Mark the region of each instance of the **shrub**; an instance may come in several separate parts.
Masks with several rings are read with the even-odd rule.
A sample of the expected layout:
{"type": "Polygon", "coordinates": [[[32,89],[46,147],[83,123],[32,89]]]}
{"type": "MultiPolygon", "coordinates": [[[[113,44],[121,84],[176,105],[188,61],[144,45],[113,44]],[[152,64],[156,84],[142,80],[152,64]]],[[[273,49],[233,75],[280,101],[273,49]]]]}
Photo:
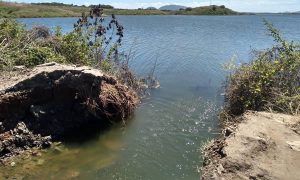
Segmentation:
{"type": "Polygon", "coordinates": [[[104,18],[102,17],[103,11],[100,6],[92,6],[89,17],[84,14],[77,22],[74,26],[74,30],[69,33],[63,34],[58,27],[53,35],[47,27],[39,26],[28,30],[22,25],[16,21],[11,19],[5,19],[0,21],[0,61],[1,63],[0,70],[3,70],[9,66],[18,65],[23,65],[30,67],[43,63],[51,61],[62,62],[83,65],[97,65],[101,66],[101,62],[105,60],[109,62],[115,61],[118,56],[118,48],[121,44],[123,33],[123,27],[118,22],[115,16],[113,15],[111,20],[107,27],[103,25],[104,18]]]}
{"type": "Polygon", "coordinates": [[[13,20],[5,19],[0,22],[0,55],[0,59],[1,65],[0,69],[8,68],[14,65],[22,65],[31,66],[43,63],[48,59],[46,55],[51,54],[51,50],[47,49],[47,47],[39,47],[38,43],[39,44],[41,36],[48,36],[50,32],[46,29],[42,29],[46,31],[39,31],[42,30],[38,28],[34,28],[28,31],[20,24],[13,20]]]}
{"type": "Polygon", "coordinates": [[[261,52],[256,52],[256,58],[249,63],[245,64],[234,70],[233,74],[229,75],[226,91],[226,97],[225,110],[232,115],[239,115],[248,110],[253,110],[257,111],[266,110],[271,110],[298,115],[300,107],[300,47],[292,42],[284,40],[279,31],[270,23],[264,20],[266,26],[270,34],[274,39],[277,45],[271,48],[261,52]]]}
{"type": "Polygon", "coordinates": [[[83,14],[74,25],[73,31],[65,34],[61,33],[61,28],[56,28],[53,33],[46,27],[41,26],[26,30],[26,28],[15,20],[9,19],[0,20],[0,70],[10,70],[17,65],[23,65],[27,67],[33,67],[39,64],[54,61],[54,62],[93,66],[94,68],[98,68],[106,72],[115,75],[123,83],[138,91],[142,90],[141,82],[131,71],[129,67],[129,56],[119,52],[119,47],[121,46],[123,35],[123,27],[118,21],[115,15],[112,15],[110,20],[108,23],[104,23],[103,10],[100,5],[98,6],[92,6],[89,15],[83,14]]]}

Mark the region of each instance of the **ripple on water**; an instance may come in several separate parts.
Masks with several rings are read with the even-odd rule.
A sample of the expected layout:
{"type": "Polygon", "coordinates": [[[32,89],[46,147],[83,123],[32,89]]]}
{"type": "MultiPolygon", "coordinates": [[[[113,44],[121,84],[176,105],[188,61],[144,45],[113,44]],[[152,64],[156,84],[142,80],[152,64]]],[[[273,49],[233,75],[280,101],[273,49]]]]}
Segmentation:
{"type": "MultiPolygon", "coordinates": [[[[40,177],[78,176],[78,179],[127,179],[131,180],[140,179],[162,179],[166,180],[183,179],[191,180],[200,178],[196,168],[201,164],[199,148],[201,143],[218,133],[218,127],[216,115],[220,105],[219,88],[225,77],[225,73],[222,68],[222,64],[226,63],[235,54],[241,62],[249,61],[249,53],[252,48],[261,49],[270,47],[273,42],[271,38],[266,36],[266,32],[260,17],[255,16],[117,16],[125,28],[123,50],[132,48],[134,56],[130,64],[139,74],[147,74],[153,66],[157,56],[159,65],[155,72],[160,81],[161,88],[152,92],[151,98],[143,103],[137,110],[131,122],[123,129],[118,128],[112,129],[106,137],[102,136],[98,139],[81,146],[70,147],[68,151],[58,156],[53,157],[43,156],[45,163],[37,168],[28,168],[35,173],[39,173],[40,177]]],[[[279,16],[265,16],[282,30],[288,40],[300,40],[300,15],[288,16],[279,16]]],[[[70,31],[76,18],[62,18],[42,19],[21,19],[28,24],[44,24],[50,27],[61,25],[64,31],[70,31]]],[[[16,174],[17,169],[13,170],[11,174],[16,174]]],[[[0,174],[7,171],[0,170],[0,174]]],[[[27,167],[32,165],[27,162],[27,167]]]]}

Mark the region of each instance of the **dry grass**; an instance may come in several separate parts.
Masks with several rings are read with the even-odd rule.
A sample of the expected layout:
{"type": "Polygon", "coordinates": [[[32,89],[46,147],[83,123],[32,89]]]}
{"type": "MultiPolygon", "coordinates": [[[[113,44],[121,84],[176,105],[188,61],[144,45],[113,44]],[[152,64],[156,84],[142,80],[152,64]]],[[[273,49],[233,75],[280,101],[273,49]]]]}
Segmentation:
{"type": "Polygon", "coordinates": [[[120,84],[113,85],[105,83],[101,85],[101,93],[99,97],[100,101],[100,107],[104,109],[105,114],[108,118],[112,118],[113,117],[117,114],[123,120],[132,114],[135,107],[139,101],[139,100],[135,92],[131,90],[124,86],[118,85],[120,84]]]}

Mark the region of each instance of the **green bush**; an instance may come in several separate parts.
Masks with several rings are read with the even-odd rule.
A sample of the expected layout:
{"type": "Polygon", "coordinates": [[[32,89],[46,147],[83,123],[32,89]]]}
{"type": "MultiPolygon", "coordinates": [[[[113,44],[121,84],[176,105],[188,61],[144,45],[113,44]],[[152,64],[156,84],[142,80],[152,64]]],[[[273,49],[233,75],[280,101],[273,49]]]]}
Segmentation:
{"type": "Polygon", "coordinates": [[[55,29],[54,34],[46,27],[41,26],[26,30],[26,28],[15,20],[9,19],[0,20],[0,70],[8,70],[17,65],[23,65],[27,67],[32,67],[44,63],[53,61],[61,63],[96,66],[101,68],[101,66],[105,67],[104,70],[107,70],[113,66],[106,63],[114,63],[117,59],[119,57],[118,48],[120,46],[123,35],[123,27],[118,22],[115,16],[113,14],[112,19],[107,27],[104,26],[102,15],[104,10],[98,6],[94,6],[91,10],[89,18],[85,14],[75,23],[73,32],[63,34],[60,28],[55,29]]]}
{"type": "Polygon", "coordinates": [[[300,50],[299,45],[294,44],[293,42],[289,42],[283,39],[279,31],[271,24],[265,20],[264,21],[266,26],[271,35],[274,39],[277,45],[262,52],[257,52],[257,55],[255,59],[249,63],[245,64],[234,70],[234,72],[229,76],[226,91],[226,103],[225,110],[232,115],[239,115],[248,110],[262,111],[263,110],[270,110],[293,114],[299,114],[300,104],[300,50]]]}
{"type": "Polygon", "coordinates": [[[88,54],[89,50],[87,46],[88,46],[86,42],[81,40],[80,36],[76,33],[69,33],[65,35],[60,37],[59,38],[60,46],[60,51],[61,55],[63,55],[67,63],[85,65],[91,65],[91,60],[88,54]]]}
{"type": "Polygon", "coordinates": [[[50,42],[53,37],[43,37],[44,29],[42,33],[40,28],[36,28],[33,30],[27,31],[24,27],[13,20],[5,20],[2,22],[0,22],[0,29],[1,33],[0,38],[0,53],[1,51],[0,59],[1,65],[0,70],[7,70],[11,69],[15,65],[23,65],[27,67],[31,67],[43,63],[52,61],[61,62],[64,58],[62,55],[54,50],[54,42],[52,45],[50,42]]]}

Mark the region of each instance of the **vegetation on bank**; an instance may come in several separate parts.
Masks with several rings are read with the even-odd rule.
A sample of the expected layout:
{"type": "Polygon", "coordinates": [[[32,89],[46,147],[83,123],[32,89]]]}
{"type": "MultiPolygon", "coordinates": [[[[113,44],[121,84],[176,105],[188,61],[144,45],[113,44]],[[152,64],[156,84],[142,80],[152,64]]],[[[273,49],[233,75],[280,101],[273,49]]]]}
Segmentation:
{"type": "Polygon", "coordinates": [[[140,85],[144,85],[130,70],[128,65],[129,57],[119,52],[123,37],[123,27],[114,15],[109,18],[102,18],[103,11],[99,6],[91,7],[89,15],[83,14],[74,25],[73,31],[63,34],[59,28],[52,32],[47,27],[39,26],[28,30],[23,25],[12,19],[0,19],[0,130],[0,164],[14,166],[23,155],[27,158],[31,155],[35,155],[40,149],[49,148],[54,141],[69,141],[71,136],[73,141],[79,139],[83,136],[88,137],[118,123],[125,125],[126,119],[132,115],[134,109],[139,101],[138,93],[142,90],[140,85]],[[42,64],[52,61],[65,64],[64,65],[54,63],[42,64]],[[77,67],[73,65],[89,65],[86,67],[77,67]],[[95,68],[105,71],[103,74],[95,68]],[[44,65],[36,67],[39,63],[44,65]],[[31,67],[35,67],[32,71],[31,67]],[[107,74],[115,76],[107,76],[107,74]]]}
{"type": "Polygon", "coordinates": [[[274,39],[277,44],[273,47],[264,51],[256,52],[256,57],[250,62],[242,65],[234,69],[231,75],[229,76],[226,88],[225,108],[225,112],[220,115],[231,115],[235,116],[241,114],[247,110],[262,111],[273,111],[291,114],[300,114],[300,45],[293,42],[290,42],[284,39],[279,31],[270,23],[264,20],[266,26],[270,34],[274,39]]]}
{"type": "Polygon", "coordinates": [[[43,26],[38,26],[28,30],[23,25],[12,19],[4,19],[0,20],[0,71],[10,71],[18,66],[33,67],[37,65],[49,62],[56,62],[65,64],[86,65],[100,69],[105,72],[113,75],[119,79],[121,83],[129,86],[138,91],[140,87],[140,82],[130,70],[128,65],[129,61],[128,55],[119,51],[123,37],[123,27],[118,21],[115,15],[112,15],[109,21],[106,23],[103,22],[109,20],[102,18],[103,10],[98,6],[94,6],[90,11],[88,16],[83,13],[82,15],[74,25],[73,31],[66,33],[62,33],[60,28],[58,27],[53,31],[43,26]]]}
{"type": "MultiPolygon", "coordinates": [[[[19,18],[42,17],[77,17],[81,16],[81,13],[84,12],[88,13],[90,7],[82,6],[71,5],[59,3],[36,3],[30,4],[22,3],[0,2],[0,18],[19,18]]],[[[101,5],[104,14],[109,15],[113,14],[120,15],[236,15],[241,14],[225,7],[226,6],[209,6],[193,8],[189,8],[183,9],[176,11],[171,11],[155,9],[116,9],[111,6],[107,5],[101,5]]]]}

